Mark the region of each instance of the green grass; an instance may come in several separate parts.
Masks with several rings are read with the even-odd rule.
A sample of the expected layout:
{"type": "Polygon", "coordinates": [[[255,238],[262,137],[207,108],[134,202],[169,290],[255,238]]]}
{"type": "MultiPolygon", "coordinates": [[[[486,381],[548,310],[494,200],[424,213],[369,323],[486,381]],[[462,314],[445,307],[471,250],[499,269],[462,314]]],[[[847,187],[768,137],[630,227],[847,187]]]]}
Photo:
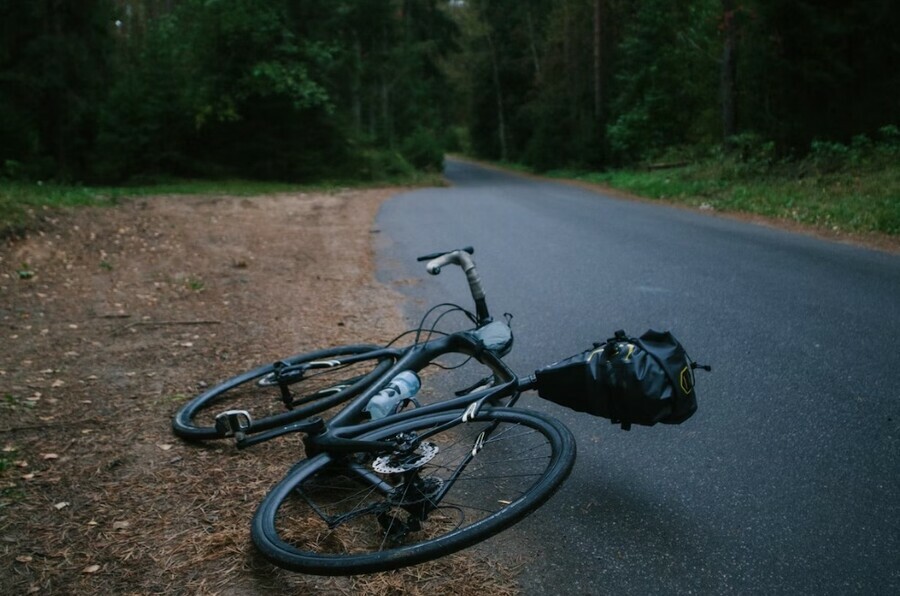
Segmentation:
{"type": "Polygon", "coordinates": [[[62,187],[55,185],[39,185],[34,183],[14,182],[0,182],[0,237],[12,235],[22,232],[33,226],[41,211],[51,206],[64,207],[110,203],[110,199],[98,194],[92,190],[78,187],[62,187]]]}
{"type": "Polygon", "coordinates": [[[195,292],[199,292],[203,290],[205,286],[205,282],[201,279],[193,277],[190,277],[185,280],[185,287],[195,292]]]}
{"type": "Polygon", "coordinates": [[[722,156],[678,167],[659,169],[630,169],[599,172],[554,171],[549,176],[598,183],[644,197],[726,212],[748,213],[781,219],[832,231],[900,235],[900,151],[890,146],[864,154],[848,148],[848,155],[836,160],[820,151],[802,160],[768,161],[742,161],[722,156]]]}
{"type": "Polygon", "coordinates": [[[160,195],[215,195],[252,196],[292,192],[334,192],[340,189],[349,188],[389,186],[440,185],[442,181],[439,175],[416,173],[411,175],[383,179],[378,181],[340,180],[323,181],[312,184],[295,184],[275,182],[240,180],[174,180],[142,185],[114,186],[88,186],[33,182],[6,181],[0,180],[0,238],[22,234],[40,225],[41,216],[54,209],[87,206],[112,206],[127,198],[160,195]]]}
{"type": "MultiPolygon", "coordinates": [[[[756,214],[838,231],[900,235],[900,159],[848,160],[835,166],[824,168],[814,159],[763,165],[720,158],[675,168],[656,170],[636,169],[595,172],[555,171],[551,176],[599,183],[645,197],[722,211],[756,214]]],[[[249,196],[288,192],[332,192],[339,188],[368,187],[380,185],[441,185],[440,176],[427,174],[376,182],[340,180],[307,185],[239,180],[179,180],[139,186],[93,187],[15,182],[0,182],[0,237],[22,233],[35,226],[46,209],[87,205],[114,205],[124,198],[154,195],[226,195],[249,196]]],[[[501,165],[521,171],[527,168],[510,164],[501,165]]]]}
{"type": "Polygon", "coordinates": [[[137,186],[105,187],[95,187],[49,183],[0,181],[0,236],[7,236],[25,232],[35,226],[44,212],[54,208],[66,208],[86,206],[105,206],[114,205],[124,198],[154,195],[191,194],[230,194],[239,196],[291,191],[297,189],[296,185],[239,181],[179,181],[137,186]]]}
{"type": "Polygon", "coordinates": [[[835,231],[900,235],[900,162],[886,160],[880,163],[846,164],[831,171],[820,171],[808,161],[791,162],[762,166],[720,159],[674,168],[655,170],[618,170],[601,173],[567,172],[552,172],[552,176],[598,183],[648,198],[658,199],[725,212],[739,212],[772,217],[835,231]]]}

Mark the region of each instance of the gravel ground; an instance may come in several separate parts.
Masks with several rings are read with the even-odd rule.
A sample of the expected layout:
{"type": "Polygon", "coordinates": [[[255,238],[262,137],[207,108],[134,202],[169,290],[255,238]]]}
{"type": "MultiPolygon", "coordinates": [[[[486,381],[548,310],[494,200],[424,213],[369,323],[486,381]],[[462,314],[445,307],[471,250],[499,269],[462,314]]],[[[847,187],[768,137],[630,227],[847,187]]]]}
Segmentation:
{"type": "Polygon", "coordinates": [[[303,453],[299,437],[288,437],[238,453],[231,444],[200,446],[183,443],[170,434],[170,417],[177,407],[204,387],[275,358],[332,344],[386,341],[401,332],[400,296],[375,281],[370,237],[377,207],[397,188],[254,197],[154,197],[125,201],[117,207],[41,213],[41,232],[0,245],[0,501],[0,593],[109,594],[287,594],[298,593],[435,594],[516,593],[515,568],[466,553],[396,572],[351,578],[319,578],[289,573],[270,565],[256,555],[249,538],[250,519],[260,498],[303,453]]]}

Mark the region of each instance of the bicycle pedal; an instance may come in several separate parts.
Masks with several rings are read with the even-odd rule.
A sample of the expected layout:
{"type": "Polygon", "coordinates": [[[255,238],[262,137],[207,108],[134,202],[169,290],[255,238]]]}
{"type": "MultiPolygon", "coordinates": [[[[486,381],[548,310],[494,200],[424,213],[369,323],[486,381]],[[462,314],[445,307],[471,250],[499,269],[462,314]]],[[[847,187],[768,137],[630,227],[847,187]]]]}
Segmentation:
{"type": "Polygon", "coordinates": [[[252,416],[245,410],[228,410],[217,415],[215,419],[215,429],[221,434],[228,437],[243,433],[249,429],[252,423],[252,416]]]}

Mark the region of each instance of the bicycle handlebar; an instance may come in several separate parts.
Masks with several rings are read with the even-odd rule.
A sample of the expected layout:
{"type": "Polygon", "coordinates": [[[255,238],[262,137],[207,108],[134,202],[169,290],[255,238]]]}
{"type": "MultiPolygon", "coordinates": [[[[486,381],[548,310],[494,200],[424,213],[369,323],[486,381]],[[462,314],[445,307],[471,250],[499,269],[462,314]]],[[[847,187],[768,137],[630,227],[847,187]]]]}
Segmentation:
{"type": "MultiPolygon", "coordinates": [[[[440,252],[434,253],[427,255],[421,256],[416,259],[420,262],[432,260],[455,251],[444,251],[440,252]]],[[[474,248],[470,246],[464,248],[458,249],[466,252],[471,255],[474,254],[474,248]]]]}
{"type": "Polygon", "coordinates": [[[464,250],[456,250],[431,259],[426,265],[426,271],[432,275],[436,275],[440,273],[442,267],[452,264],[459,265],[467,275],[469,271],[475,269],[475,265],[474,261],[468,252],[464,250]]]}
{"type": "Polygon", "coordinates": [[[466,274],[472,296],[475,303],[479,325],[483,325],[493,321],[486,304],[485,293],[473,259],[474,250],[472,246],[451,251],[435,253],[419,257],[417,261],[427,261],[426,270],[429,274],[438,275],[444,266],[454,264],[460,266],[466,274]]]}

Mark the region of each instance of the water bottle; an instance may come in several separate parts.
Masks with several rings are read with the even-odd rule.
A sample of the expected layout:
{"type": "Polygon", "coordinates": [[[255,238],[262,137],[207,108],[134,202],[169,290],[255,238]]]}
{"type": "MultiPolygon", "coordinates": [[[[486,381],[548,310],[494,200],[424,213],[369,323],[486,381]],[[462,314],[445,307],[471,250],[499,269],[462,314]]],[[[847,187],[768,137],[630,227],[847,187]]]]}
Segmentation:
{"type": "Polygon", "coordinates": [[[413,371],[403,371],[394,377],[387,386],[370,399],[364,410],[369,413],[372,419],[380,419],[394,412],[401,401],[412,398],[417,392],[421,385],[419,377],[413,371]]]}

